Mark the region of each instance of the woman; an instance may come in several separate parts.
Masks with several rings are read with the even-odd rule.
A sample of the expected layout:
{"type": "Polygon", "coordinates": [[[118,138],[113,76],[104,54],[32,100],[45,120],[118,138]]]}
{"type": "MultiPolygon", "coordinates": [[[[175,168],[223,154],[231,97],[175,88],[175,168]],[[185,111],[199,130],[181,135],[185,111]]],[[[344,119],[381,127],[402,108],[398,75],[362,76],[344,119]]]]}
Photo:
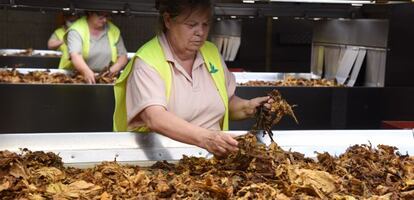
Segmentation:
{"type": "MultiPolygon", "coordinates": [[[[67,45],[64,42],[64,36],[67,30],[73,23],[75,21],[79,18],[78,17],[75,13],[63,13],[63,25],[59,28],[55,30],[48,41],[48,49],[61,51],[63,57],[67,57],[69,56],[68,49],[67,45]]],[[[64,63],[60,63],[59,66],[61,68],[65,68],[64,63]]]]}
{"type": "Polygon", "coordinates": [[[218,156],[237,150],[237,140],[219,130],[228,130],[228,119],[236,120],[251,117],[261,102],[267,101],[269,97],[262,97],[249,100],[242,99],[234,95],[235,87],[235,78],[228,70],[216,47],[211,43],[206,41],[208,35],[212,8],[209,0],[167,0],[156,2],[160,13],[160,25],[162,29],[158,35],[139,49],[136,55],[130,62],[115,85],[116,106],[114,116],[114,127],[115,131],[137,130],[142,131],[150,129],[178,141],[199,146],[218,156]]]}
{"type": "Polygon", "coordinates": [[[119,29],[107,19],[109,18],[109,13],[103,12],[87,12],[86,16],[79,19],[71,26],[65,36],[65,42],[67,43],[70,57],[62,58],[61,63],[70,63],[65,69],[69,69],[73,67],[82,74],[87,82],[91,84],[95,82],[94,72],[99,72],[108,69],[111,74],[115,74],[119,72],[127,62],[127,53],[119,29]]]}

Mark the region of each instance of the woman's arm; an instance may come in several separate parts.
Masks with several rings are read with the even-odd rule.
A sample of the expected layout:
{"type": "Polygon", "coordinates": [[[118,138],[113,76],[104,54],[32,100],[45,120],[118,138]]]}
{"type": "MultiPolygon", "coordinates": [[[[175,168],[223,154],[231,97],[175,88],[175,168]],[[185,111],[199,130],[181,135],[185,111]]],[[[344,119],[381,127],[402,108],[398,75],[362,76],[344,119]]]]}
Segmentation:
{"type": "Polygon", "coordinates": [[[94,73],[88,66],[83,58],[81,54],[74,52],[72,53],[70,53],[71,60],[75,69],[81,73],[84,77],[87,83],[92,84],[96,83],[95,82],[95,78],[94,73]]]}
{"type": "Polygon", "coordinates": [[[256,111],[256,107],[260,106],[262,102],[266,102],[270,99],[269,98],[268,96],[264,97],[259,97],[249,100],[243,99],[235,95],[234,95],[230,98],[229,103],[229,115],[231,120],[240,120],[248,118],[253,117],[256,111]]]}
{"type": "Polygon", "coordinates": [[[82,43],[82,39],[78,32],[74,31],[76,30],[72,30],[67,33],[67,44],[71,61],[75,69],[78,71],[83,75],[86,82],[90,84],[94,84],[95,82],[94,72],[90,69],[83,57],[82,54],[82,49],[83,45],[82,43]]]}
{"type": "Polygon", "coordinates": [[[116,63],[113,64],[109,69],[110,73],[112,74],[116,74],[123,69],[127,62],[128,62],[127,55],[122,55],[118,56],[116,63]]]}
{"type": "Polygon", "coordinates": [[[64,42],[61,40],[52,38],[48,40],[48,49],[55,50],[59,48],[64,42]]]}
{"type": "Polygon", "coordinates": [[[219,131],[214,131],[208,130],[192,124],[180,118],[169,112],[162,106],[153,105],[146,108],[138,115],[144,121],[148,128],[154,131],[173,139],[181,142],[198,146],[205,149],[214,154],[220,156],[224,155],[230,152],[237,151],[238,142],[228,134],[223,133],[219,131]]]}
{"type": "Polygon", "coordinates": [[[111,66],[110,66],[109,70],[111,74],[116,74],[123,69],[126,64],[128,61],[127,55],[127,51],[124,44],[122,36],[121,38],[120,36],[119,40],[116,45],[118,56],[116,63],[115,63],[111,66]]]}

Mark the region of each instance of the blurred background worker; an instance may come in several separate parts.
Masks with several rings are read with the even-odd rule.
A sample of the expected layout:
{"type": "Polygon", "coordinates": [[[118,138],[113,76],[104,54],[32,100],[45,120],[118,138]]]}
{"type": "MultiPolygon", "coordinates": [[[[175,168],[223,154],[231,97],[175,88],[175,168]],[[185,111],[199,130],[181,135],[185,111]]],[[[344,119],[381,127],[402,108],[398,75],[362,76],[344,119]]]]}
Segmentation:
{"type": "Polygon", "coordinates": [[[68,30],[65,36],[65,42],[68,46],[70,58],[66,58],[62,57],[62,67],[59,68],[68,69],[74,68],[82,74],[87,82],[91,84],[95,83],[95,72],[101,72],[105,70],[108,70],[110,74],[116,74],[122,69],[127,62],[127,52],[122,39],[120,31],[113,23],[108,20],[110,16],[108,12],[88,11],[85,16],[77,20],[68,30]]]}
{"type": "MultiPolygon", "coordinates": [[[[78,15],[76,13],[72,12],[63,12],[59,17],[58,23],[60,27],[54,31],[48,41],[48,49],[53,50],[58,50],[62,52],[62,57],[66,57],[67,58],[69,57],[68,48],[66,44],[64,42],[64,36],[68,28],[78,19],[78,15]]],[[[58,64],[60,65],[60,66],[64,64],[62,63],[58,64]]],[[[64,68],[63,66],[61,67],[64,68]]]]}

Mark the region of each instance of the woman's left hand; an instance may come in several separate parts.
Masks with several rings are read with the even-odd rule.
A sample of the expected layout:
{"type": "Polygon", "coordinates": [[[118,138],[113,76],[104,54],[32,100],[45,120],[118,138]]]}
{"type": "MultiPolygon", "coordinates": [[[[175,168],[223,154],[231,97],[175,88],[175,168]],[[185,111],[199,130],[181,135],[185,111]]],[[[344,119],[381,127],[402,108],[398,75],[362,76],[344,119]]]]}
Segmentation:
{"type": "Polygon", "coordinates": [[[248,118],[254,117],[256,110],[257,107],[264,103],[266,107],[270,107],[270,103],[274,102],[273,101],[269,96],[261,97],[257,97],[249,100],[243,99],[239,97],[234,95],[230,100],[229,103],[229,109],[230,119],[235,120],[240,120],[248,118]]]}
{"type": "Polygon", "coordinates": [[[272,99],[268,96],[264,96],[266,97],[258,97],[251,99],[247,101],[247,105],[245,109],[245,112],[248,117],[253,117],[256,112],[256,108],[261,105],[261,104],[265,102],[270,103],[272,102],[268,102],[272,99]]]}

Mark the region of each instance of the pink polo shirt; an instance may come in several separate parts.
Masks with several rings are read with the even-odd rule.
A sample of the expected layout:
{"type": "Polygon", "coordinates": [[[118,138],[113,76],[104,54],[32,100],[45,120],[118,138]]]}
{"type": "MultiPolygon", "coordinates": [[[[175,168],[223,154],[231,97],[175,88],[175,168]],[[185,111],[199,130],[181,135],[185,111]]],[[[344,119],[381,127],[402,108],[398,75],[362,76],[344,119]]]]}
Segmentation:
{"type": "MultiPolygon", "coordinates": [[[[133,68],[127,82],[126,91],[126,100],[127,116],[129,129],[133,129],[144,124],[138,115],[142,111],[147,107],[156,105],[165,107],[166,110],[191,123],[212,130],[220,130],[220,125],[224,116],[225,108],[221,98],[213,80],[204,62],[202,55],[198,52],[192,68],[192,77],[188,75],[184,69],[174,58],[168,42],[164,34],[159,37],[167,61],[171,65],[173,70],[172,77],[171,93],[168,103],[165,93],[165,85],[164,81],[160,76],[157,71],[139,58],[135,59],[133,68]]],[[[234,95],[236,85],[234,76],[227,68],[222,58],[222,65],[224,69],[227,86],[227,91],[229,99],[234,95]]]]}

